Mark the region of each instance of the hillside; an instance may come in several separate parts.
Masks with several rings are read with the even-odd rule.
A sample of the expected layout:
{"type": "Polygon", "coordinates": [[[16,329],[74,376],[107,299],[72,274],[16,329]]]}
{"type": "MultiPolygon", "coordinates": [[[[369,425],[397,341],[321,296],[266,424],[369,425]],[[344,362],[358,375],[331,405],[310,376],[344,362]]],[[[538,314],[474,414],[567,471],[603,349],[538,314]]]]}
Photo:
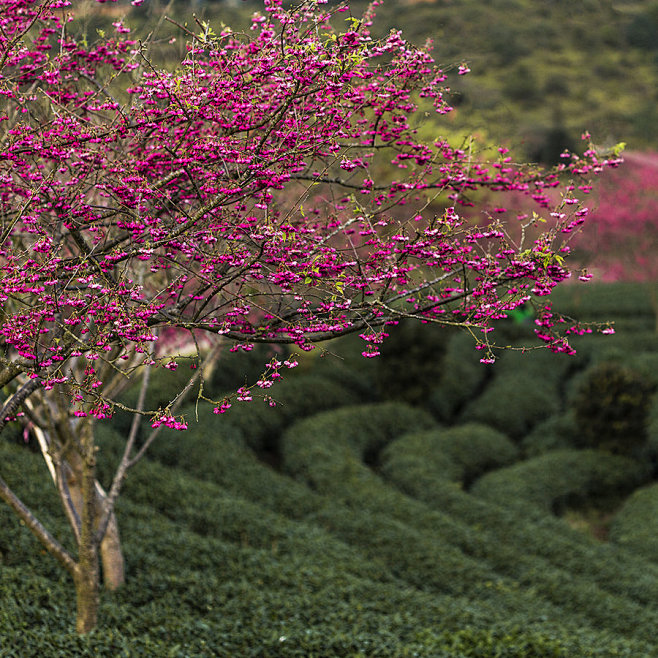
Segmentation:
{"type": "Polygon", "coordinates": [[[401,28],[416,41],[433,38],[437,59],[447,65],[468,61],[472,73],[451,83],[456,92],[457,124],[470,131],[483,130],[494,139],[507,141],[521,148],[528,158],[553,161],[565,146],[577,146],[582,131],[589,130],[599,144],[613,144],[623,140],[636,149],[655,147],[658,140],[656,104],[656,58],[658,54],[658,5],[654,2],[617,2],[610,0],[588,0],[583,2],[514,0],[467,0],[455,1],[384,3],[378,14],[384,22],[401,28]]]}
{"type": "MultiPolygon", "coordinates": [[[[391,28],[400,29],[414,44],[433,39],[435,58],[449,70],[466,61],[472,72],[466,76],[451,76],[452,100],[456,110],[448,125],[437,127],[441,132],[475,133],[497,142],[504,142],[525,158],[553,163],[565,147],[579,148],[581,134],[588,129],[597,144],[611,146],[623,140],[634,150],[658,149],[658,83],[656,64],[658,56],[658,3],[654,0],[584,0],[580,2],[540,0],[406,0],[383,2],[376,10],[378,16],[372,31],[377,35],[386,34],[391,28]]],[[[192,3],[197,15],[241,30],[248,25],[248,15],[263,8],[261,0],[223,1],[192,3]]],[[[152,29],[154,17],[163,14],[165,3],[154,1],[135,12],[135,25],[145,20],[145,28],[152,29]]],[[[191,21],[189,2],[178,2],[167,10],[183,21],[191,21]]],[[[360,16],[367,3],[362,0],[350,2],[354,16],[360,16]]],[[[173,25],[162,25],[163,34],[174,34],[173,25]]]]}
{"type": "MultiPolygon", "coordinates": [[[[656,390],[656,337],[647,291],[637,286],[591,285],[563,289],[560,307],[587,319],[616,319],[616,335],[582,337],[577,357],[507,351],[494,366],[482,366],[468,336],[401,327],[381,360],[362,360],[351,341],[329,345],[346,358],[310,357],[272,392],[280,403],[273,410],[261,403],[237,404],[224,417],[203,412],[187,433],[164,434],[129,479],[118,509],[129,582],[119,594],[103,596],[100,628],[85,639],[73,635],[73,586],[4,507],[0,507],[0,656],[54,656],[456,656],[657,656],[658,569],[654,514],[657,506],[658,404],[654,395],[633,407],[643,420],[634,437],[621,433],[602,451],[590,431],[602,410],[573,402],[599,377],[601,365],[631,374],[628,387],[642,381],[646,391],[656,390]],[[412,344],[414,350],[402,356],[398,346],[412,344]]],[[[6,478],[58,533],[67,533],[41,458],[28,448],[17,430],[0,444],[6,478]]],[[[106,483],[127,423],[121,415],[99,429],[101,477],[106,483]]],[[[220,364],[212,382],[216,392],[241,383],[245,369],[257,373],[260,355],[249,353],[242,362],[235,354],[220,364]]],[[[152,402],[169,397],[174,381],[163,374],[151,390],[152,402]]],[[[503,329],[509,342],[522,339],[532,329],[522,322],[503,329]]],[[[605,410],[620,408],[613,377],[605,410]]]]}

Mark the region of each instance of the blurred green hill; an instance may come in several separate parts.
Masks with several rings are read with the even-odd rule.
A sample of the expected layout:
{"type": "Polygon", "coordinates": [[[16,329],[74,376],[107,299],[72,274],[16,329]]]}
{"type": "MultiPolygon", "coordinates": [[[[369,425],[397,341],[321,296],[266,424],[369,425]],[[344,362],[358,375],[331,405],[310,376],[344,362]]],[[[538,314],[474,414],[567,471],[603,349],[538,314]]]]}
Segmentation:
{"type": "MultiPolygon", "coordinates": [[[[378,7],[373,33],[380,36],[393,28],[402,30],[404,35],[415,43],[433,40],[435,57],[447,70],[467,61],[472,72],[465,76],[450,76],[455,113],[450,116],[449,129],[464,134],[478,133],[495,142],[504,142],[525,159],[553,163],[565,147],[578,148],[582,132],[589,130],[597,144],[609,147],[623,140],[634,150],[658,149],[658,2],[654,0],[429,0],[388,0],[378,7]]],[[[222,21],[236,29],[244,29],[252,12],[262,9],[261,0],[231,0],[199,1],[176,0],[168,11],[189,22],[192,11],[209,20],[222,21]]],[[[151,0],[134,13],[152,28],[154,16],[164,12],[163,0],[151,0]]],[[[354,16],[360,16],[368,3],[361,0],[350,2],[354,16]]]]}
{"type": "Polygon", "coordinates": [[[377,11],[382,21],[400,28],[415,41],[433,38],[437,60],[446,66],[463,61],[469,62],[471,73],[451,83],[456,94],[457,124],[470,132],[484,129],[494,140],[508,141],[530,159],[552,163],[565,147],[577,145],[582,131],[589,130],[597,143],[611,145],[623,140],[633,149],[655,148],[658,142],[658,4],[653,0],[630,2],[607,0],[473,0],[422,2],[407,1],[386,3],[377,11]]]}

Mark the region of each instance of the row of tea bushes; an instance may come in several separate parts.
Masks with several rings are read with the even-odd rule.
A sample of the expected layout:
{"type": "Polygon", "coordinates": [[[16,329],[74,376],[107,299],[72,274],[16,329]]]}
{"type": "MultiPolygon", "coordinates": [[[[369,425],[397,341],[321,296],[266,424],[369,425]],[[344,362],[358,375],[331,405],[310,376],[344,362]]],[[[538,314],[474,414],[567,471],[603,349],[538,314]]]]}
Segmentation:
{"type": "Polygon", "coordinates": [[[438,479],[451,481],[467,486],[485,472],[514,462],[518,455],[518,449],[507,436],[486,425],[473,423],[445,428],[406,433],[384,448],[378,461],[381,473],[385,476],[393,463],[396,471],[402,470],[410,477],[419,480],[427,479],[430,485],[438,479]]]}
{"type": "MultiPolygon", "coordinates": [[[[460,597],[423,586],[411,586],[379,558],[374,545],[371,554],[357,543],[343,542],[311,516],[305,522],[293,522],[210,482],[202,482],[173,469],[144,461],[130,478],[119,511],[128,567],[128,583],[120,593],[103,595],[100,627],[85,639],[72,633],[72,586],[44,557],[25,529],[1,512],[2,545],[28,538],[19,555],[2,556],[0,622],[3,656],[154,656],[284,656],[486,656],[624,656],[651,655],[651,644],[583,624],[576,616],[565,615],[558,621],[542,617],[550,608],[512,604],[521,593],[498,579],[460,597]]],[[[47,514],[52,500],[49,481],[37,477],[45,471],[38,455],[4,442],[0,447],[3,459],[13,465],[10,474],[21,494],[29,498],[41,515],[47,514]]],[[[367,512],[345,508],[309,491],[307,495],[328,512],[335,507],[335,525],[352,513],[354,540],[370,530],[367,512]]],[[[407,544],[415,540],[413,535],[397,548],[399,559],[407,544]]],[[[420,562],[415,566],[423,572],[431,567],[420,562]]]]}
{"type": "MultiPolygon", "coordinates": [[[[374,425],[368,433],[363,424],[354,432],[352,426],[355,419],[369,415],[365,407],[323,413],[295,424],[284,433],[282,448],[284,467],[316,489],[361,510],[369,511],[377,526],[368,525],[365,532],[380,533],[387,515],[405,526],[406,544],[396,566],[400,575],[409,579],[408,557],[412,556],[425,587],[440,590],[456,587],[452,582],[445,582],[443,569],[448,565],[453,577],[456,573],[471,593],[478,591],[480,600],[488,600],[488,592],[482,590],[483,579],[495,587],[497,604],[512,614],[521,610],[541,609],[551,618],[578,617],[623,633],[633,625],[632,619],[637,616],[651,625],[658,611],[644,609],[643,603],[654,598],[658,590],[658,572],[644,582],[645,592],[639,595],[642,602],[629,600],[626,586],[619,590],[602,580],[599,584],[559,566],[560,556],[553,565],[540,558],[528,558],[525,547],[507,545],[497,551],[499,541],[492,544],[492,548],[484,547],[484,526],[475,531],[459,516],[447,513],[442,506],[430,509],[394,492],[366,467],[364,461],[373,442],[380,446],[383,438],[374,425]],[[431,569],[424,570],[420,565],[433,562],[432,546],[442,548],[431,569]],[[422,541],[423,536],[433,538],[430,546],[422,541]]],[[[431,486],[431,476],[425,481],[418,477],[419,467],[415,463],[408,477],[422,488],[431,486]]],[[[517,508],[514,521],[516,525],[528,523],[521,510],[517,508]]],[[[400,450],[401,470],[406,472],[409,464],[404,450],[400,450]]],[[[380,535],[375,535],[382,551],[390,544],[380,535]]],[[[442,480],[440,470],[433,473],[435,481],[442,480]]],[[[359,539],[340,534],[342,538],[351,542],[359,539]]],[[[545,515],[540,513],[535,520],[541,524],[545,515]]],[[[642,574],[642,567],[635,569],[635,577],[642,574]]],[[[407,455],[414,444],[405,444],[407,455]]],[[[333,532],[341,533],[341,527],[332,527],[333,532]]],[[[636,471],[638,465],[626,459],[636,471]]],[[[647,630],[635,630],[646,637],[647,630]]],[[[384,450],[385,455],[396,442],[384,450]]],[[[597,453],[594,458],[606,457],[597,453]]]]}
{"type": "Polygon", "coordinates": [[[610,539],[620,545],[631,549],[649,560],[658,563],[658,533],[656,533],[656,519],[658,519],[658,484],[655,483],[639,489],[632,494],[617,513],[611,525],[610,532],[610,539]]]}
{"type": "Polygon", "coordinates": [[[440,511],[454,522],[450,535],[453,540],[496,567],[502,573],[526,583],[534,582],[535,588],[540,574],[548,575],[557,568],[556,574],[573,573],[603,589],[641,604],[655,606],[658,569],[632,553],[594,540],[580,532],[572,529],[562,520],[546,514],[533,516],[516,508],[506,508],[467,493],[454,483],[432,475],[431,469],[423,473],[422,468],[408,471],[405,464],[392,461],[385,465],[387,481],[402,492],[423,502],[431,509],[440,511]]]}
{"type": "Polygon", "coordinates": [[[550,512],[559,512],[568,504],[576,504],[595,501],[604,508],[628,494],[647,480],[649,473],[647,468],[633,459],[624,456],[608,454],[602,451],[566,449],[551,451],[531,459],[525,460],[487,474],[477,481],[471,490],[475,495],[508,507],[538,508],[550,512]]]}

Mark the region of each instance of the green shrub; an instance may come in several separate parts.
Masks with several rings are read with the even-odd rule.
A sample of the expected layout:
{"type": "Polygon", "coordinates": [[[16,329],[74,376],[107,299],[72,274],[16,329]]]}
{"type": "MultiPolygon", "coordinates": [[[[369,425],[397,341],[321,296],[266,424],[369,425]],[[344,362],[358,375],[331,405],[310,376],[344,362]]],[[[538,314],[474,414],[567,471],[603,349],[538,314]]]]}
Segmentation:
{"type": "Polygon", "coordinates": [[[631,454],[645,442],[647,437],[646,427],[651,395],[656,386],[638,372],[614,362],[608,362],[595,366],[589,370],[573,402],[579,442],[583,447],[595,447],[619,454],[631,454]]]}
{"type": "Polygon", "coordinates": [[[526,457],[535,457],[550,451],[567,448],[571,448],[577,445],[577,438],[578,432],[573,410],[554,415],[539,423],[523,438],[520,445],[523,453],[526,457]]]}
{"type": "MultiPolygon", "coordinates": [[[[316,505],[308,489],[291,481],[265,465],[255,452],[246,446],[240,428],[227,422],[230,414],[217,416],[208,411],[213,420],[207,423],[203,420],[198,424],[191,424],[186,432],[165,431],[151,446],[148,453],[149,458],[158,460],[165,465],[175,467],[194,477],[216,484],[235,494],[257,502],[271,510],[296,518],[303,516],[313,510],[316,505]]],[[[256,405],[253,409],[261,409],[261,405],[256,405]]]]}
{"type": "Polygon", "coordinates": [[[654,464],[654,471],[658,466],[658,395],[653,395],[647,416],[647,424],[646,429],[647,435],[646,456],[647,460],[654,464]]]}
{"type": "Polygon", "coordinates": [[[658,50],[658,3],[643,3],[643,10],[636,14],[626,26],[626,37],[630,45],[645,51],[654,51],[658,50]]]}
{"type": "Polygon", "coordinates": [[[493,366],[494,382],[497,377],[512,377],[522,375],[532,377],[541,382],[542,386],[553,389],[559,389],[579,361],[577,357],[554,353],[542,348],[526,350],[517,348],[502,352],[493,366]]]}
{"type": "MultiPolygon", "coordinates": [[[[302,472],[307,473],[308,466],[330,464],[336,461],[331,454],[332,450],[352,451],[366,462],[374,461],[381,450],[395,438],[408,431],[428,429],[436,425],[428,413],[403,404],[390,402],[386,403],[352,406],[318,414],[294,424],[286,430],[282,447],[284,462],[289,473],[296,474],[302,472]],[[315,440],[306,440],[307,436],[315,440]]],[[[320,486],[319,480],[314,486],[320,486]]],[[[333,482],[326,483],[333,487],[333,482]]]]}
{"type": "Polygon", "coordinates": [[[467,404],[460,417],[461,422],[474,422],[486,424],[506,434],[514,439],[519,440],[532,429],[534,425],[560,410],[560,398],[555,387],[532,375],[522,372],[517,374],[503,373],[494,377],[482,394],[467,404]]]}
{"type": "Polygon", "coordinates": [[[656,531],[656,519],[658,519],[658,484],[655,483],[635,491],[627,500],[615,516],[610,528],[610,539],[620,545],[624,546],[653,561],[658,561],[658,535],[656,531]]]}
{"type": "Polygon", "coordinates": [[[514,349],[503,353],[492,367],[493,377],[488,381],[479,396],[471,399],[465,406],[460,417],[461,422],[469,421],[487,424],[515,439],[519,440],[531,431],[534,426],[558,412],[561,406],[561,395],[564,384],[575,364],[574,359],[561,355],[557,355],[543,349],[526,352],[514,349]]]}
{"type": "Polygon", "coordinates": [[[385,476],[389,470],[396,471],[401,470],[417,472],[419,476],[434,479],[444,479],[468,484],[487,470],[510,464],[516,457],[518,453],[516,446],[504,435],[488,426],[471,423],[444,429],[429,430],[422,432],[405,434],[387,446],[381,457],[381,472],[385,476]]]}
{"type": "MultiPolygon", "coordinates": [[[[295,420],[325,410],[361,402],[361,392],[345,386],[345,382],[335,382],[319,375],[297,373],[293,373],[267,391],[277,403],[274,408],[256,399],[249,403],[234,402],[228,413],[219,416],[220,420],[215,423],[219,429],[227,425],[240,431],[248,445],[257,450],[272,448],[283,428],[295,420]]],[[[204,420],[214,415],[207,406],[203,413],[204,420]]]]}
{"type": "Polygon", "coordinates": [[[604,506],[640,485],[647,478],[647,471],[634,460],[623,456],[613,455],[594,450],[557,450],[487,474],[477,481],[472,488],[473,493],[487,500],[501,504],[559,512],[567,505],[589,502],[604,506]]]}
{"type": "Polygon", "coordinates": [[[430,324],[404,321],[397,325],[386,326],[385,330],[389,335],[380,347],[381,355],[374,359],[366,359],[361,354],[366,344],[358,335],[351,335],[331,341],[324,345],[328,353],[326,357],[304,358],[301,363],[313,372],[332,379],[334,363],[341,363],[343,372],[338,371],[338,377],[345,380],[345,371],[351,373],[351,377],[359,379],[359,387],[369,401],[392,400],[421,405],[426,401],[429,390],[435,385],[438,375],[443,369],[442,360],[448,343],[456,332],[430,324]],[[305,361],[311,362],[306,366],[305,361]]]}
{"type": "MultiPolygon", "coordinates": [[[[658,385],[658,351],[654,350],[650,351],[643,351],[635,349],[628,353],[623,361],[623,365],[636,372],[645,379],[649,384],[654,386],[658,385]]],[[[658,347],[658,339],[655,347],[658,347]]]]}
{"type": "Polygon", "coordinates": [[[452,336],[447,346],[436,386],[428,392],[426,407],[437,419],[443,422],[452,422],[464,406],[482,387],[492,371],[490,367],[480,363],[481,353],[477,351],[472,337],[465,333],[458,333],[452,336]]]}
{"type": "MultiPolygon", "coordinates": [[[[615,318],[615,334],[610,335],[598,334],[592,334],[579,337],[574,337],[572,342],[577,351],[577,355],[589,365],[594,365],[610,361],[613,361],[636,368],[642,362],[645,355],[652,355],[649,359],[655,359],[655,355],[658,350],[658,336],[653,325],[649,328],[640,330],[635,327],[623,328],[619,326],[619,321],[615,318]]],[[[581,362],[576,365],[581,366],[581,362]]]]}
{"type": "Polygon", "coordinates": [[[428,392],[436,382],[437,376],[443,369],[443,359],[448,343],[454,332],[446,328],[440,328],[433,324],[423,324],[416,321],[403,321],[400,325],[388,327],[389,336],[383,343],[380,357],[376,358],[377,378],[382,399],[399,401],[411,404],[424,404],[427,398],[428,392]]]}

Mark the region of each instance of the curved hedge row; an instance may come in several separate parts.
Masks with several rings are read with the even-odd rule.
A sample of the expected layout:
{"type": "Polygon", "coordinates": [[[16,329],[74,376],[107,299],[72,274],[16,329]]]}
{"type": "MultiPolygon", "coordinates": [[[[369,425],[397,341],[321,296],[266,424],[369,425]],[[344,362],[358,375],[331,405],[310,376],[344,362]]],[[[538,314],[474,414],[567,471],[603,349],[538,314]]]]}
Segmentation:
{"type": "Polygon", "coordinates": [[[561,406],[557,390],[549,386],[539,386],[536,377],[525,373],[505,373],[496,376],[480,396],[468,403],[460,417],[460,422],[475,422],[487,424],[519,441],[534,425],[556,413],[561,406]]]}
{"type": "Polygon", "coordinates": [[[405,434],[387,446],[381,456],[381,471],[385,478],[388,472],[406,471],[412,477],[416,476],[432,480],[443,479],[468,484],[487,470],[507,465],[513,462],[518,454],[518,449],[506,436],[489,426],[473,423],[442,429],[429,430],[422,432],[405,434]]]}
{"type": "Polygon", "coordinates": [[[658,534],[656,530],[656,521],[658,517],[658,482],[635,491],[627,500],[615,516],[610,528],[610,539],[620,545],[626,547],[651,560],[658,563],[658,534]]]}
{"type": "Polygon", "coordinates": [[[645,480],[648,474],[647,469],[633,459],[592,450],[565,449],[546,453],[539,456],[487,474],[475,483],[472,489],[473,493],[489,501],[504,505],[553,511],[560,511],[566,504],[590,501],[598,502],[614,500],[638,486],[645,480]]]}
{"type": "MultiPolygon", "coordinates": [[[[576,588],[590,587],[592,583],[603,589],[644,604],[653,605],[658,594],[658,569],[635,557],[594,541],[567,526],[561,519],[542,514],[533,520],[513,506],[500,506],[464,492],[454,483],[442,478],[431,459],[425,457],[425,446],[417,444],[418,452],[414,452],[412,443],[408,443],[405,451],[392,452],[393,458],[383,463],[382,470],[388,481],[405,493],[427,504],[431,509],[440,510],[456,523],[448,531],[455,544],[472,554],[477,554],[502,573],[528,584],[532,583],[542,591],[550,591],[551,583],[565,571],[573,574],[574,580],[584,579],[576,588]]],[[[386,452],[396,446],[395,441],[386,452]]]]}
{"type": "MultiPolygon", "coordinates": [[[[630,580],[638,597],[637,603],[631,599],[625,587],[578,575],[561,567],[561,557],[557,554],[552,565],[542,558],[526,555],[526,547],[488,541],[489,521],[485,525],[471,526],[460,517],[439,507],[432,509],[393,491],[363,464],[364,449],[369,445],[362,426],[358,431],[358,440],[354,441],[350,422],[358,418],[358,407],[310,418],[293,425],[283,435],[284,466],[316,490],[368,515],[356,535],[327,509],[315,518],[344,540],[361,548],[377,549],[373,556],[386,560],[397,575],[414,584],[437,591],[468,592],[482,603],[490,601],[508,614],[535,611],[552,619],[579,619],[581,623],[599,624],[624,634],[638,617],[650,625],[658,621],[658,612],[645,609],[643,604],[654,599],[658,590],[658,571],[645,583],[630,580]],[[467,589],[459,591],[456,579],[467,589]],[[398,524],[398,529],[391,525],[391,518],[398,524]],[[340,423],[335,416],[343,411],[340,423]]],[[[407,470],[405,463],[404,471],[421,488],[429,484],[407,470]]],[[[525,523],[515,514],[513,524],[525,523]]],[[[447,483],[445,488],[455,490],[455,485],[447,483]]],[[[638,568],[633,575],[642,574],[643,568],[638,568]]],[[[610,571],[614,572],[618,565],[610,565],[610,571]]],[[[644,638],[646,630],[636,630],[644,638]]],[[[371,434],[376,434],[376,426],[372,426],[371,434]]]]}

